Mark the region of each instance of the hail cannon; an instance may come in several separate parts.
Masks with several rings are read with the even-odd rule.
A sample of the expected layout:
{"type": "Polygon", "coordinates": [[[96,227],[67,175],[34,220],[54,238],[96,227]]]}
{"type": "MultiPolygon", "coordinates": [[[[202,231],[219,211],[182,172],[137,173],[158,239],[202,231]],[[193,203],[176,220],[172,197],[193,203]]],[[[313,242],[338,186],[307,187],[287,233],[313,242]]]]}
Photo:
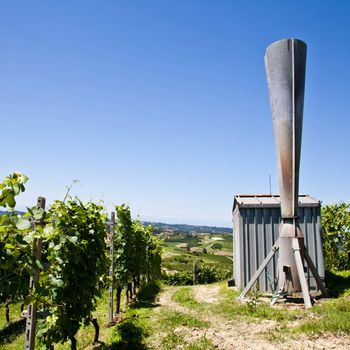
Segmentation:
{"type": "Polygon", "coordinates": [[[296,292],[302,292],[306,309],[312,306],[305,274],[304,262],[306,262],[316,281],[318,288],[326,295],[326,290],[308,253],[304,243],[304,237],[299,225],[298,217],[299,172],[300,160],[303,112],[306,59],[306,45],[303,41],[295,39],[284,39],[273,43],[266,49],[265,64],[270,100],[278,166],[281,207],[281,221],[278,239],[240,296],[244,298],[275,253],[279,250],[278,271],[278,290],[273,297],[272,304],[280,297],[296,292]]]}

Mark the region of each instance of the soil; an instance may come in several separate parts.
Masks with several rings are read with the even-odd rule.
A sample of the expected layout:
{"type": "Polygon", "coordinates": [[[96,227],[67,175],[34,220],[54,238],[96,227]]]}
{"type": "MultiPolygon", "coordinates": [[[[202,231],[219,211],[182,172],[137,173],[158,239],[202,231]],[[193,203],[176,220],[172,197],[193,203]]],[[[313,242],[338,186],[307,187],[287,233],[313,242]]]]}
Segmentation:
{"type": "Polygon", "coordinates": [[[223,250],[216,252],[215,255],[225,256],[233,258],[232,257],[232,251],[226,251],[223,250]]]}
{"type": "MultiPolygon", "coordinates": [[[[176,292],[177,287],[168,287],[160,294],[158,303],[162,307],[186,313],[193,314],[197,317],[210,323],[210,327],[206,329],[192,328],[182,326],[174,328],[174,333],[178,334],[183,336],[186,343],[190,343],[204,336],[214,344],[215,348],[223,350],[240,349],[268,350],[272,349],[285,350],[289,349],[306,350],[334,349],[341,350],[346,350],[350,349],[350,337],[346,335],[339,336],[329,333],[325,333],[321,335],[303,334],[299,334],[293,338],[281,339],[280,335],[274,340],[274,331],[279,326],[277,321],[266,320],[249,323],[238,320],[228,320],[212,314],[208,315],[198,314],[195,310],[187,308],[177,303],[172,299],[172,295],[176,292]]],[[[201,285],[193,287],[193,295],[197,302],[202,303],[218,303],[220,299],[219,286],[215,285],[201,285]]],[[[291,322],[290,327],[295,327],[299,321],[291,322]]],[[[179,349],[184,346],[180,345],[179,349]]]]}

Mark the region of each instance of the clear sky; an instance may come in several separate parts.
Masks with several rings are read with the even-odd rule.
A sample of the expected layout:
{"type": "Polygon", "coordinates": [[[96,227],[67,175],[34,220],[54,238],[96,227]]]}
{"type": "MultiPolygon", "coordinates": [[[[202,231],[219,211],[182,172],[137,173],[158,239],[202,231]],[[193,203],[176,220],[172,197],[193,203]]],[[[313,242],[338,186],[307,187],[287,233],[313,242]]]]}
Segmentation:
{"type": "Polygon", "coordinates": [[[109,211],[113,204],[128,203],[135,215],[140,214],[142,219],[157,220],[172,223],[191,223],[230,226],[233,195],[241,193],[269,193],[269,174],[271,174],[273,193],[279,193],[270,108],[263,60],[266,47],[274,41],[289,37],[300,38],[308,44],[308,51],[300,184],[300,192],[309,194],[327,203],[350,200],[350,116],[350,3],[346,1],[243,1],[225,0],[63,1],[23,1],[9,0],[0,2],[0,105],[2,153],[0,171],[1,178],[14,171],[21,171],[30,177],[26,192],[18,198],[19,207],[35,205],[37,195],[45,196],[50,200],[63,198],[66,186],[76,179],[81,181],[71,191],[86,200],[103,198],[109,211]]]}

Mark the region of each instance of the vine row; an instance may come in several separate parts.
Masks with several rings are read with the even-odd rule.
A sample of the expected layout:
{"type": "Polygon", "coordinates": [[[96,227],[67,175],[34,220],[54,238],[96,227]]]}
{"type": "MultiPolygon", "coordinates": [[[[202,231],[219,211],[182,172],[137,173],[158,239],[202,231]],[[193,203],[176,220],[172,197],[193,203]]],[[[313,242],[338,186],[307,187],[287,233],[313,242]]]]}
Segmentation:
{"type": "Polygon", "coordinates": [[[101,203],[83,203],[79,198],[67,196],[63,201],[54,201],[47,210],[37,205],[21,215],[14,211],[16,203],[16,196],[25,190],[25,184],[28,179],[25,175],[17,173],[8,176],[0,185],[0,205],[8,210],[0,218],[0,303],[6,304],[6,314],[9,322],[9,304],[15,302],[20,302],[29,307],[23,314],[27,319],[25,338],[25,349],[34,350],[34,339],[38,340],[36,346],[40,349],[53,349],[55,343],[71,341],[71,349],[75,350],[77,346],[75,337],[82,323],[93,323],[96,332],[94,342],[98,341],[99,327],[97,321],[93,316],[97,300],[105,289],[109,288],[111,299],[116,289],[116,297],[110,301],[110,312],[116,304],[116,313],[109,314],[109,323],[115,323],[121,307],[121,299],[122,289],[126,290],[127,303],[133,300],[140,287],[161,276],[161,242],[153,233],[152,227],[146,227],[138,220],[132,220],[129,207],[124,204],[116,207],[116,225],[112,220],[107,224],[107,216],[101,203]],[[40,254],[34,253],[33,249],[39,250],[40,254]]]}

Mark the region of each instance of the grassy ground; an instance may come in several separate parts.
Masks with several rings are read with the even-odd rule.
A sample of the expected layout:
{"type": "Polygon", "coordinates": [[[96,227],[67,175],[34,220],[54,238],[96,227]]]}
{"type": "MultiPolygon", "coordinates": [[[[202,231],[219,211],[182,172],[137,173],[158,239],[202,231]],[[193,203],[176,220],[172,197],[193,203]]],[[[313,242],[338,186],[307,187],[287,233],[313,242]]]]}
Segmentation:
{"type": "MultiPolygon", "coordinates": [[[[10,324],[7,323],[5,316],[5,307],[1,304],[0,313],[0,349],[17,349],[11,344],[16,344],[20,338],[24,338],[23,334],[25,327],[24,320],[20,318],[21,311],[20,310],[20,304],[10,305],[10,324]]],[[[21,350],[25,347],[22,344],[21,350]]]]}
{"type": "MultiPolygon", "coordinates": [[[[155,324],[162,325],[159,340],[153,343],[152,349],[167,349],[179,347],[186,349],[232,349],[240,347],[252,349],[271,348],[296,348],[309,349],[300,341],[316,342],[315,337],[323,342],[321,348],[334,348],[334,339],[338,340],[339,349],[347,349],[350,345],[350,309],[349,291],[336,299],[325,299],[310,310],[306,310],[300,305],[285,305],[280,303],[274,307],[269,306],[270,299],[266,299],[260,295],[250,295],[246,303],[242,303],[237,300],[240,291],[228,289],[225,283],[203,286],[189,286],[167,289],[167,293],[171,292],[171,300],[165,298],[164,308],[153,316],[155,324]],[[202,290],[205,302],[203,302],[198,293],[202,290]],[[338,339],[343,339],[346,345],[342,346],[338,339]],[[210,300],[213,293],[214,299],[210,300]],[[326,339],[321,338],[326,334],[326,339]]],[[[319,348],[313,342],[312,348],[319,348]]]]}
{"type": "MultiPolygon", "coordinates": [[[[339,290],[337,298],[320,299],[311,310],[304,310],[302,304],[285,304],[281,302],[273,307],[268,306],[270,299],[266,299],[261,293],[252,293],[244,304],[236,299],[240,292],[228,287],[225,282],[210,285],[167,287],[157,296],[159,289],[157,284],[143,290],[138,299],[121,314],[123,321],[112,327],[107,327],[108,315],[108,298],[106,292],[99,302],[95,313],[101,326],[100,339],[105,343],[98,346],[100,350],[126,349],[145,350],[163,350],[174,349],[195,350],[231,349],[239,347],[250,349],[274,348],[279,349],[292,348],[298,349],[329,348],[346,349],[350,347],[350,289],[339,290]]],[[[11,308],[11,324],[7,326],[4,316],[4,308],[0,309],[0,349],[19,350],[24,348],[23,322],[18,322],[19,304],[11,308]]],[[[77,335],[78,349],[93,349],[91,344],[94,334],[93,326],[82,327],[77,335]]],[[[350,273],[335,274],[347,285],[350,281],[350,273]]],[[[70,349],[70,344],[55,345],[55,349],[62,350],[70,349]]]]}

